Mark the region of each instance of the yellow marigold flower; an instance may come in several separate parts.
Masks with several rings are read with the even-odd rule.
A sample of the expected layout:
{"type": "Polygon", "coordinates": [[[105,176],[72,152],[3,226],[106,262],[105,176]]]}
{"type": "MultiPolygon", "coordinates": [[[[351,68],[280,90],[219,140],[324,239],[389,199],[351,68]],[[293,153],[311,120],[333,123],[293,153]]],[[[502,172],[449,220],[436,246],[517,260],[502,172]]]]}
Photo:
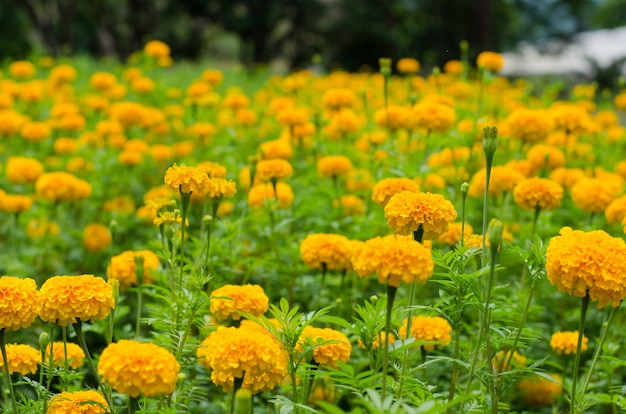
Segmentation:
{"type": "Polygon", "coordinates": [[[537,144],[530,148],[527,154],[527,159],[538,169],[545,168],[549,170],[554,170],[555,168],[562,167],[565,163],[565,155],[561,150],[553,146],[544,144],[537,144]]]}
{"type": "MultiPolygon", "coordinates": [[[[438,347],[450,344],[452,327],[448,321],[441,317],[432,317],[420,315],[412,318],[411,329],[411,336],[417,340],[424,349],[429,351],[434,349],[436,345],[438,347]],[[438,344],[429,344],[429,342],[438,342],[438,344]]],[[[398,332],[401,338],[406,338],[407,330],[408,320],[405,318],[398,332]]]]}
{"type": "Polygon", "coordinates": [[[236,185],[234,181],[223,178],[210,178],[208,182],[209,183],[207,195],[211,198],[232,197],[237,193],[236,185]]]}
{"type": "Polygon", "coordinates": [[[336,88],[334,89],[329,89],[325,91],[322,97],[322,104],[327,110],[334,111],[338,111],[344,108],[351,108],[355,105],[356,99],[355,93],[351,89],[345,88],[336,88]]]}
{"type": "Polygon", "coordinates": [[[204,194],[208,191],[209,181],[208,175],[204,169],[195,167],[189,167],[183,164],[179,167],[176,163],[167,170],[164,179],[165,184],[171,188],[182,193],[188,194],[192,192],[198,194],[196,195],[204,194]]]}
{"type": "Polygon", "coordinates": [[[21,195],[6,194],[1,196],[0,197],[0,211],[12,214],[19,214],[31,209],[33,202],[29,196],[21,195]]]}
{"type": "Polygon", "coordinates": [[[108,227],[98,223],[91,223],[86,226],[83,231],[83,244],[88,251],[95,252],[100,252],[107,248],[112,243],[112,236],[108,227]]]}
{"type": "Polygon", "coordinates": [[[222,103],[224,107],[234,110],[240,109],[249,106],[251,100],[244,93],[235,91],[227,95],[224,99],[222,103]]]}
{"type": "Polygon", "coordinates": [[[269,159],[267,160],[261,160],[257,162],[256,169],[256,174],[258,178],[265,181],[268,180],[282,180],[292,175],[293,173],[293,169],[291,165],[288,161],[281,159],[269,159]]]}
{"type": "Polygon", "coordinates": [[[225,178],[227,173],[227,168],[222,165],[216,162],[206,161],[198,164],[197,167],[203,169],[210,178],[225,178]]]}
{"type": "Polygon", "coordinates": [[[25,79],[33,77],[35,75],[36,71],[35,65],[28,61],[13,61],[9,66],[9,72],[12,77],[19,79],[25,79]]]}
{"type": "MultiPolygon", "coordinates": [[[[512,191],[517,184],[525,178],[519,171],[503,166],[494,166],[491,171],[489,191],[489,196],[497,196],[507,192],[512,191]]],[[[485,185],[486,169],[484,168],[475,173],[470,182],[470,188],[468,194],[471,198],[484,195],[485,185]]]]}
{"type": "Polygon", "coordinates": [[[37,180],[35,184],[35,188],[37,195],[52,202],[65,201],[76,201],[84,199],[90,196],[92,191],[91,185],[87,182],[71,174],[64,172],[43,173],[37,180]]]}
{"type": "Polygon", "coordinates": [[[345,176],[353,169],[353,165],[349,158],[339,155],[341,156],[328,156],[320,158],[317,163],[317,168],[318,174],[322,177],[332,177],[345,176]]]}
{"type": "Polygon", "coordinates": [[[407,191],[403,191],[391,197],[384,210],[388,225],[398,234],[409,235],[416,231],[421,227],[424,232],[424,238],[428,239],[432,239],[447,231],[449,224],[455,220],[457,215],[453,205],[441,195],[437,194],[407,191]]]}
{"type": "Polygon", "coordinates": [[[555,381],[551,381],[543,377],[536,375],[532,375],[531,378],[522,379],[517,383],[517,387],[525,403],[531,406],[549,406],[553,405],[561,394],[563,389],[562,385],[563,381],[560,375],[556,374],[549,374],[555,381]]]}
{"type": "Polygon", "coordinates": [[[454,124],[456,120],[456,114],[453,108],[447,105],[436,102],[428,101],[424,102],[421,102],[413,107],[411,121],[415,127],[426,129],[429,132],[438,132],[443,133],[448,131],[454,124]]]}
{"type": "Polygon", "coordinates": [[[560,167],[551,171],[549,178],[561,184],[563,188],[570,190],[577,182],[586,177],[585,173],[582,169],[578,168],[568,168],[560,167]]]}
{"type": "Polygon", "coordinates": [[[106,414],[111,412],[106,401],[102,394],[93,390],[87,391],[81,391],[69,392],[65,391],[52,397],[50,404],[46,412],[49,414],[68,414],[72,413],[79,414],[106,414]]]}
{"type": "Polygon", "coordinates": [[[52,347],[52,361],[55,366],[63,367],[65,364],[65,354],[67,351],[67,356],[68,366],[75,370],[80,368],[83,364],[85,356],[84,352],[78,344],[67,342],[67,350],[66,350],[63,342],[53,342],[47,346],[45,352],[45,361],[48,362],[50,357],[51,349],[52,347]]]}
{"type": "Polygon", "coordinates": [[[288,184],[279,181],[276,186],[276,195],[274,191],[273,185],[270,183],[255,185],[250,188],[247,200],[249,205],[254,208],[260,208],[264,206],[265,200],[271,200],[277,197],[280,208],[287,208],[292,205],[294,198],[294,194],[291,188],[288,184]]]}
{"type": "Polygon", "coordinates": [[[565,227],[560,230],[560,235],[552,238],[549,243],[546,256],[547,279],[561,291],[575,296],[582,297],[589,295],[592,301],[598,301],[599,308],[609,304],[615,307],[626,297],[626,243],[621,239],[613,237],[601,230],[585,232],[565,227]]]}
{"type": "Polygon", "coordinates": [[[608,224],[612,225],[620,223],[625,216],[626,218],[626,196],[622,196],[615,199],[609,204],[605,210],[605,217],[608,224]]]}
{"type": "MultiPolygon", "coordinates": [[[[438,242],[447,244],[453,246],[457,244],[461,239],[462,223],[460,222],[451,223],[447,231],[441,234],[437,238],[438,242]]],[[[473,230],[472,226],[468,223],[465,223],[464,230],[464,237],[466,238],[473,234],[473,230]]]]}
{"type": "MultiPolygon", "coordinates": [[[[381,331],[373,340],[371,345],[371,349],[376,349],[380,347],[381,343],[384,339],[384,331],[381,331]]],[[[394,334],[390,332],[387,337],[387,343],[391,345],[396,341],[396,338],[394,334]]],[[[357,343],[360,348],[367,349],[366,343],[365,345],[360,337],[357,341],[357,343]]]]}
{"type": "MultiPolygon", "coordinates": [[[[499,350],[493,358],[493,362],[494,368],[498,373],[504,372],[507,367],[505,366],[508,362],[508,360],[511,354],[511,351],[505,350],[499,350]]],[[[527,358],[516,351],[513,351],[513,356],[511,360],[511,367],[508,367],[509,369],[514,368],[521,368],[526,366],[526,362],[527,358]]]]}
{"type": "Polygon", "coordinates": [[[477,66],[495,73],[498,73],[502,68],[504,64],[504,59],[502,55],[498,53],[490,51],[482,51],[478,56],[476,62],[477,66]]]}
{"type": "Polygon", "coordinates": [[[32,218],[27,225],[26,230],[29,237],[34,238],[38,238],[46,236],[55,236],[60,233],[60,229],[56,222],[50,221],[46,218],[41,217],[39,218],[32,218]]]}
{"type": "Polygon", "coordinates": [[[411,191],[416,193],[419,192],[419,185],[414,180],[407,178],[401,177],[399,178],[391,178],[383,179],[376,183],[372,189],[372,195],[371,199],[383,207],[387,205],[392,196],[403,191],[411,191]]]}
{"type": "Polygon", "coordinates": [[[97,72],[92,74],[89,80],[89,83],[92,88],[101,91],[106,91],[110,89],[117,84],[117,80],[116,76],[111,73],[105,72],[97,72]]]}
{"type": "Polygon", "coordinates": [[[396,236],[388,236],[384,238],[378,237],[368,240],[362,245],[353,251],[352,262],[353,267],[359,277],[366,277],[375,273],[380,283],[385,283],[395,287],[399,286],[402,281],[406,283],[420,282],[425,283],[432,275],[434,268],[431,251],[410,237],[396,236]]]}
{"type": "Polygon", "coordinates": [[[310,234],[300,243],[300,250],[301,256],[306,266],[312,269],[323,270],[345,270],[351,268],[351,249],[349,241],[345,236],[334,234],[326,234],[320,233],[318,234],[310,234]]]}
{"type": "Polygon", "coordinates": [[[227,284],[213,291],[210,300],[210,311],[218,320],[225,320],[229,318],[238,321],[241,317],[240,312],[248,313],[257,317],[262,315],[269,309],[269,299],[261,286],[248,284],[242,286],[227,284]]]}
{"type": "Polygon", "coordinates": [[[580,134],[588,132],[590,130],[592,123],[591,117],[586,109],[578,105],[570,104],[556,103],[550,110],[555,127],[560,130],[565,131],[566,134],[580,134]]]}
{"type": "Polygon", "coordinates": [[[420,69],[420,64],[418,60],[413,58],[401,58],[396,62],[396,67],[399,73],[404,74],[417,74],[420,69]]]}
{"type": "Polygon", "coordinates": [[[107,268],[107,279],[115,279],[119,280],[121,289],[124,290],[131,286],[136,286],[138,283],[135,265],[135,258],[140,256],[143,257],[143,264],[144,270],[142,282],[144,284],[154,282],[152,272],[157,270],[160,265],[160,259],[152,251],[146,250],[128,250],[111,258],[111,262],[107,268]]]}
{"type": "Polygon", "coordinates": [[[411,108],[395,105],[390,105],[386,108],[381,108],[374,113],[374,122],[380,127],[389,129],[393,131],[409,128],[412,115],[411,108]]]}
{"type": "Polygon", "coordinates": [[[44,140],[50,137],[51,133],[50,127],[46,123],[42,122],[30,122],[23,125],[21,129],[21,135],[24,140],[35,142],[39,142],[44,140]]]}
{"type": "Polygon", "coordinates": [[[131,214],[135,212],[136,208],[135,202],[131,197],[127,196],[118,196],[106,201],[102,205],[102,211],[121,213],[119,214],[131,214]]]}
{"type": "MultiPolygon", "coordinates": [[[[29,345],[21,344],[6,344],[6,351],[10,374],[17,372],[23,375],[34,374],[37,372],[37,368],[41,361],[41,356],[40,351],[29,345]]],[[[4,362],[2,358],[0,358],[0,368],[4,369],[4,362]]]]}
{"type": "Polygon", "coordinates": [[[205,70],[204,70],[201,76],[203,80],[214,87],[219,86],[219,85],[222,81],[224,76],[222,71],[215,69],[207,69],[205,70]]]}
{"type": "Polygon", "coordinates": [[[611,184],[606,180],[598,178],[584,178],[575,184],[571,189],[571,197],[575,205],[582,210],[596,213],[603,212],[616,197],[621,188],[611,184]]]}
{"type": "Polygon", "coordinates": [[[102,379],[116,391],[137,398],[140,394],[149,397],[165,394],[171,394],[176,388],[180,366],[174,355],[162,347],[151,343],[142,343],[132,340],[122,340],[111,344],[105,348],[100,356],[98,366],[98,372],[102,379]]]}
{"type": "Polygon", "coordinates": [[[274,337],[256,329],[251,329],[243,326],[239,328],[229,327],[220,327],[203,341],[196,352],[200,363],[208,369],[212,370],[211,379],[214,384],[222,387],[225,392],[233,390],[235,378],[243,379],[241,387],[255,393],[272,390],[283,381],[287,373],[287,354],[274,337]]]}
{"type": "Polygon", "coordinates": [[[263,159],[280,159],[287,160],[291,159],[293,155],[293,151],[292,147],[290,143],[284,140],[280,139],[268,141],[259,145],[259,152],[263,159]]]}
{"type": "Polygon", "coordinates": [[[43,165],[37,159],[18,156],[13,156],[8,159],[6,166],[6,175],[9,181],[14,184],[19,184],[34,183],[44,172],[43,165]]]}
{"type": "Polygon", "coordinates": [[[350,194],[342,195],[339,200],[334,200],[333,205],[340,207],[344,215],[349,216],[356,215],[360,215],[365,213],[365,204],[362,198],[350,194]]]}
{"type": "Polygon", "coordinates": [[[560,205],[563,194],[563,188],[556,182],[545,178],[532,177],[519,182],[515,187],[513,192],[515,203],[524,209],[530,210],[534,210],[539,207],[542,211],[554,209],[560,205]]]}
{"type": "Polygon", "coordinates": [[[444,73],[454,75],[458,75],[462,74],[464,69],[463,64],[461,61],[457,60],[448,60],[444,65],[443,70],[444,68],[444,73]]]}
{"type": "MultiPolygon", "coordinates": [[[[577,350],[577,346],[579,337],[579,333],[576,329],[576,331],[560,331],[553,334],[551,338],[550,345],[553,350],[559,354],[575,354],[577,350]]],[[[583,335],[581,346],[581,352],[587,350],[588,346],[589,338],[583,335]]]]}
{"type": "Polygon", "coordinates": [[[79,320],[84,321],[90,320],[91,322],[105,318],[115,306],[112,289],[102,278],[91,275],[82,275],[78,276],[55,276],[47,279],[40,288],[38,302],[38,314],[43,321],[55,323],[65,327],[68,322],[75,323],[79,320]]]}
{"type": "Polygon", "coordinates": [[[35,281],[29,278],[23,279],[12,276],[2,276],[0,279],[0,329],[9,330],[15,330],[28,327],[33,322],[37,315],[37,300],[38,296],[37,287],[35,281]]]}
{"type": "Polygon", "coordinates": [[[337,368],[338,366],[337,362],[345,363],[349,361],[351,354],[352,347],[347,337],[342,333],[336,330],[328,328],[316,328],[309,325],[304,328],[299,340],[300,346],[308,339],[315,346],[313,350],[313,360],[319,365],[337,368]],[[316,345],[328,341],[329,343],[321,345],[316,345]]]}
{"type": "Polygon", "coordinates": [[[509,130],[510,135],[514,138],[527,143],[535,143],[544,140],[550,133],[553,126],[551,120],[545,111],[525,108],[518,108],[511,113],[506,120],[509,130]]]}

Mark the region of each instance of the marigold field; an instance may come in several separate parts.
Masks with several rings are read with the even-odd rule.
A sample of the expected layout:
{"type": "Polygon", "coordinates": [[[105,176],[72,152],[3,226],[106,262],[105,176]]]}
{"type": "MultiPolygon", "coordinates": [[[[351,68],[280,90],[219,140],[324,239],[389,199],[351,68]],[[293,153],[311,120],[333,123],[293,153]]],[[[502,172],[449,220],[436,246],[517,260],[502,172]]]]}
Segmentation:
{"type": "Polygon", "coordinates": [[[124,64],[80,58],[41,58],[5,63],[0,74],[0,276],[0,339],[2,382],[1,412],[16,413],[613,413],[626,411],[625,320],[620,305],[626,294],[626,128],[626,90],[617,79],[613,90],[597,90],[595,85],[501,78],[502,55],[483,51],[476,61],[451,61],[428,72],[414,59],[382,60],[374,73],[300,71],[281,75],[267,71],[173,62],[168,45],[154,40],[124,64]]]}

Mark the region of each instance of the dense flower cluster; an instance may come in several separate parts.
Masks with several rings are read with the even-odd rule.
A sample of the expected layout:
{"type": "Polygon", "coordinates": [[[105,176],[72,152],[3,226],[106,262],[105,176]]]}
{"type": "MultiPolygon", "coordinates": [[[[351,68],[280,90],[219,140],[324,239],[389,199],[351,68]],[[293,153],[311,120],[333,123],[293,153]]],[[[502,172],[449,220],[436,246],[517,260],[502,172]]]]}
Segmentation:
{"type": "Polygon", "coordinates": [[[576,296],[583,297],[588,294],[592,301],[598,301],[598,308],[610,304],[616,307],[626,296],[626,243],[621,239],[612,237],[602,230],[584,232],[566,227],[560,230],[560,234],[550,240],[546,255],[547,279],[561,291],[576,296]]]}
{"type": "Polygon", "coordinates": [[[220,320],[225,320],[229,318],[238,321],[241,317],[240,312],[248,313],[255,316],[260,316],[268,310],[269,306],[269,299],[261,286],[257,285],[246,284],[242,286],[236,285],[225,285],[213,291],[211,295],[210,310],[215,317],[220,320]]]}
{"type": "Polygon", "coordinates": [[[310,234],[300,243],[300,252],[303,260],[307,267],[319,270],[345,270],[351,268],[351,254],[352,252],[349,241],[344,235],[320,233],[318,234],[310,234]]]}
{"type": "Polygon", "coordinates": [[[312,358],[317,364],[337,368],[337,362],[341,362],[345,363],[350,359],[352,347],[347,337],[342,333],[336,330],[328,328],[318,328],[307,325],[303,331],[299,340],[300,346],[304,349],[304,344],[308,342],[313,348],[312,358]]]}
{"type": "Polygon", "coordinates": [[[391,197],[384,209],[388,224],[397,234],[408,235],[420,228],[424,231],[424,238],[428,239],[432,239],[447,231],[449,224],[455,220],[457,215],[453,205],[441,195],[437,194],[407,191],[403,191],[391,197]]]}
{"type": "Polygon", "coordinates": [[[175,389],[180,368],[175,356],[164,348],[151,343],[143,343],[132,340],[122,340],[111,344],[104,349],[100,357],[97,369],[104,382],[108,383],[115,391],[137,398],[140,394],[148,397],[172,393],[175,389]]]}
{"type": "Polygon", "coordinates": [[[514,189],[513,193],[515,202],[521,207],[528,210],[533,210],[539,207],[542,211],[554,209],[560,205],[563,194],[563,188],[557,182],[543,178],[533,177],[519,182],[514,189]]]}
{"type": "Polygon", "coordinates": [[[99,392],[92,390],[80,391],[69,392],[65,391],[52,397],[50,404],[47,410],[47,414],[105,414],[110,412],[107,402],[99,392]]]}
{"type": "MultiPolygon", "coordinates": [[[[446,319],[439,317],[430,317],[420,315],[412,318],[411,327],[411,337],[415,338],[422,347],[426,350],[433,350],[435,346],[439,347],[450,344],[452,328],[450,324],[446,319]]],[[[407,338],[407,331],[408,321],[406,318],[399,330],[400,337],[407,338]]]]}
{"type": "MultiPolygon", "coordinates": [[[[559,354],[575,354],[577,349],[577,345],[579,337],[579,331],[561,331],[553,334],[550,341],[550,345],[553,350],[559,354]]],[[[581,348],[581,352],[588,349],[588,344],[589,340],[584,334],[582,338],[581,348]]]]}
{"type": "Polygon", "coordinates": [[[148,250],[140,250],[138,251],[126,251],[111,258],[111,262],[107,268],[107,279],[115,279],[119,280],[121,289],[124,290],[131,286],[136,286],[138,283],[136,269],[136,258],[143,257],[143,278],[142,283],[146,284],[153,283],[154,279],[152,273],[160,267],[160,260],[156,254],[148,250]]]}
{"type": "Polygon", "coordinates": [[[28,327],[38,315],[37,304],[38,293],[36,283],[33,279],[28,278],[24,279],[12,276],[2,276],[0,279],[0,329],[9,330],[15,330],[28,327]]]}

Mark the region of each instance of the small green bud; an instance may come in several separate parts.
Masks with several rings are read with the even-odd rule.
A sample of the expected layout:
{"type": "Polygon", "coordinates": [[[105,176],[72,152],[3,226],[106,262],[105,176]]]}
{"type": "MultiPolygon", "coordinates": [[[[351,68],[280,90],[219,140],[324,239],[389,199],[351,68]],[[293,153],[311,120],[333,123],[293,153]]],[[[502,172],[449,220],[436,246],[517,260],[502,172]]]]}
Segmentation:
{"type": "Polygon", "coordinates": [[[373,295],[370,297],[370,301],[373,303],[375,302],[379,299],[377,295],[373,295]]]}
{"type": "Polygon", "coordinates": [[[178,381],[184,381],[186,378],[186,374],[181,372],[177,376],[178,381]]]}
{"type": "Polygon", "coordinates": [[[439,67],[437,66],[435,66],[432,70],[432,74],[436,76],[441,74],[441,71],[439,67]]]}
{"type": "Polygon", "coordinates": [[[249,414],[252,410],[252,395],[250,389],[241,388],[236,391],[235,396],[235,413],[240,414],[249,414]]]}
{"type": "Polygon", "coordinates": [[[50,343],[50,337],[48,333],[46,332],[42,332],[39,336],[39,345],[41,350],[44,351],[50,343]]]}
{"type": "Polygon", "coordinates": [[[461,192],[463,196],[466,196],[469,190],[470,186],[468,182],[463,182],[461,185],[461,192]]]}
{"type": "Polygon", "coordinates": [[[386,77],[391,75],[391,65],[392,61],[391,58],[379,58],[380,73],[384,76],[386,77]]]}
{"type": "Polygon", "coordinates": [[[204,215],[202,220],[205,225],[211,224],[212,223],[214,219],[213,216],[209,215],[204,215]]]}
{"type": "Polygon", "coordinates": [[[467,40],[462,40],[460,43],[460,47],[461,51],[465,51],[466,52],[469,48],[469,44],[467,40]]]}
{"type": "Polygon", "coordinates": [[[483,142],[483,149],[485,154],[488,158],[492,159],[497,147],[497,140],[498,132],[497,127],[488,127],[483,128],[484,135],[483,142]]]}
{"type": "Polygon", "coordinates": [[[503,226],[502,222],[497,219],[492,219],[489,224],[487,229],[490,246],[493,256],[498,251],[502,242],[503,226]]]}

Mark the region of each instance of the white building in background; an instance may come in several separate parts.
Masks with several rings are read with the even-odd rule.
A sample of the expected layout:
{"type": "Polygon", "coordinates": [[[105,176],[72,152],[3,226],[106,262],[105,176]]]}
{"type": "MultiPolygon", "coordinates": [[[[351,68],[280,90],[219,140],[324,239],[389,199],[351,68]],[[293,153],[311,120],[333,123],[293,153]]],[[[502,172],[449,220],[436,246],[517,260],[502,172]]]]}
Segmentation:
{"type": "Polygon", "coordinates": [[[516,51],[504,53],[505,64],[500,74],[508,76],[554,75],[574,75],[588,77],[593,77],[597,67],[606,68],[619,62],[621,63],[621,75],[626,76],[626,27],[578,33],[570,42],[558,40],[550,40],[540,44],[520,43],[516,51]]]}

